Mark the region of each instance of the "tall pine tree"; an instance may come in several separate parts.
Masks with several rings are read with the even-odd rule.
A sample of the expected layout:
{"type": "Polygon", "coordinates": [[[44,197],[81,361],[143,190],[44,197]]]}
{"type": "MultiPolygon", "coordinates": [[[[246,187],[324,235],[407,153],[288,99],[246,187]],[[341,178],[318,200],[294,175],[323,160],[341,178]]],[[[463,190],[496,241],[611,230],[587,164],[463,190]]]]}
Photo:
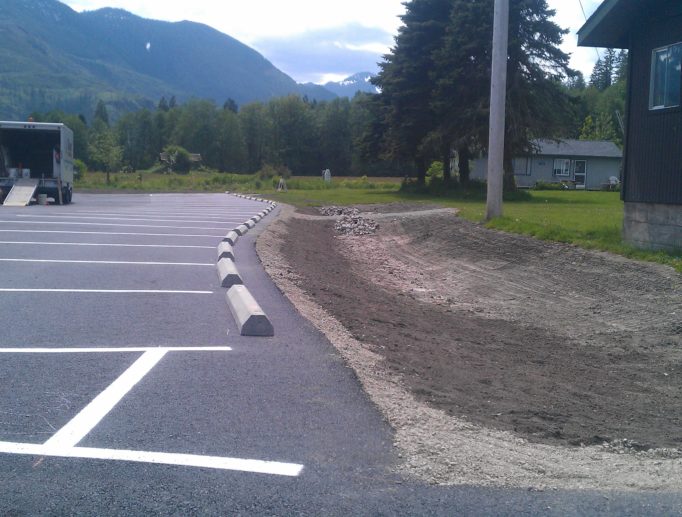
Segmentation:
{"type": "Polygon", "coordinates": [[[452,0],[412,0],[405,4],[406,12],[402,17],[404,24],[399,31],[394,49],[380,65],[381,70],[374,82],[381,88],[384,121],[387,128],[384,140],[385,155],[392,159],[414,160],[418,173],[418,182],[424,184],[429,157],[428,152],[422,145],[426,137],[435,127],[434,113],[431,108],[431,99],[432,87],[430,80],[430,75],[434,67],[434,53],[442,47],[451,9],[452,0]]]}

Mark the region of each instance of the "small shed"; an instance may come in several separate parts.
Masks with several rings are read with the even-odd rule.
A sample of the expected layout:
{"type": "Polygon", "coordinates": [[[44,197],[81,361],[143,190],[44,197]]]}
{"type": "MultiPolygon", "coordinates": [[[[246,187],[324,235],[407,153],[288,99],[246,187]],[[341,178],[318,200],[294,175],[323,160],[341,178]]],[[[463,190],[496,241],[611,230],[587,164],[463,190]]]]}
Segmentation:
{"type": "MultiPolygon", "coordinates": [[[[537,150],[533,155],[516,157],[513,161],[514,173],[517,186],[524,188],[534,187],[538,182],[547,183],[562,183],[571,188],[592,190],[610,189],[619,184],[622,164],[622,152],[613,142],[573,140],[538,140],[532,143],[537,150]]],[[[472,179],[486,180],[487,174],[487,158],[483,157],[474,161],[471,174],[472,179]]]]}
{"type": "Polygon", "coordinates": [[[627,128],[626,132],[622,196],[625,203],[624,228],[624,239],[637,246],[653,249],[682,250],[682,2],[678,0],[605,0],[579,32],[579,46],[629,49],[628,96],[626,110],[627,128]]]}

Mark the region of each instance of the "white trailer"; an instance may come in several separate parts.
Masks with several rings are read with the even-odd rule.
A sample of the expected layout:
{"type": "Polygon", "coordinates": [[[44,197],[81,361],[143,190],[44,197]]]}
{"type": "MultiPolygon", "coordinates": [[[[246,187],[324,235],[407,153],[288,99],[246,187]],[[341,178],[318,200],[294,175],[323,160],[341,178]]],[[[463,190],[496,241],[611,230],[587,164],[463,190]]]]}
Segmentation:
{"type": "Polygon", "coordinates": [[[27,206],[33,198],[43,194],[54,199],[57,204],[68,204],[72,201],[74,172],[74,156],[73,133],[65,124],[25,122],[12,122],[0,121],[0,195],[5,205],[20,206],[27,206]]]}

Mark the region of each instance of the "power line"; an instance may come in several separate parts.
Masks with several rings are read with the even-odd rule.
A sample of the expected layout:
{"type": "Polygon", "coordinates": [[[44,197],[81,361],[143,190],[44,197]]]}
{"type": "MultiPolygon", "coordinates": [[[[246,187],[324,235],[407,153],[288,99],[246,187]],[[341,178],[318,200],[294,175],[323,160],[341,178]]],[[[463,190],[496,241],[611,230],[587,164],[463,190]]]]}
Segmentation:
{"type": "MultiPolygon", "coordinates": [[[[578,0],[581,10],[585,20],[586,23],[587,21],[587,17],[582,0],[578,0]]],[[[601,60],[601,56],[598,48],[595,47],[595,51],[599,60],[601,60]]]]}

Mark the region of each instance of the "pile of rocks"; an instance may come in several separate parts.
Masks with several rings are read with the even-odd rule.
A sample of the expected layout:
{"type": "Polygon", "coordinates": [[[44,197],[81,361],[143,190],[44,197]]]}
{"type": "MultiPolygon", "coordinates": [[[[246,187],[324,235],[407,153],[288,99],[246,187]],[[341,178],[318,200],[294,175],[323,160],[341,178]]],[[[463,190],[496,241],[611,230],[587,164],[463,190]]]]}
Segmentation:
{"type": "Polygon", "coordinates": [[[342,235],[351,235],[360,236],[374,234],[379,227],[378,223],[376,221],[362,217],[358,215],[353,216],[349,215],[343,215],[337,222],[335,226],[335,230],[342,235]]]}
{"type": "Polygon", "coordinates": [[[324,216],[347,216],[356,217],[360,214],[359,210],[355,208],[347,207],[328,206],[326,207],[321,207],[317,210],[324,216]]]}
{"type": "Polygon", "coordinates": [[[380,226],[376,221],[362,217],[358,209],[349,207],[328,206],[317,209],[323,216],[340,217],[335,225],[335,229],[339,234],[360,236],[374,234],[380,226]]]}

